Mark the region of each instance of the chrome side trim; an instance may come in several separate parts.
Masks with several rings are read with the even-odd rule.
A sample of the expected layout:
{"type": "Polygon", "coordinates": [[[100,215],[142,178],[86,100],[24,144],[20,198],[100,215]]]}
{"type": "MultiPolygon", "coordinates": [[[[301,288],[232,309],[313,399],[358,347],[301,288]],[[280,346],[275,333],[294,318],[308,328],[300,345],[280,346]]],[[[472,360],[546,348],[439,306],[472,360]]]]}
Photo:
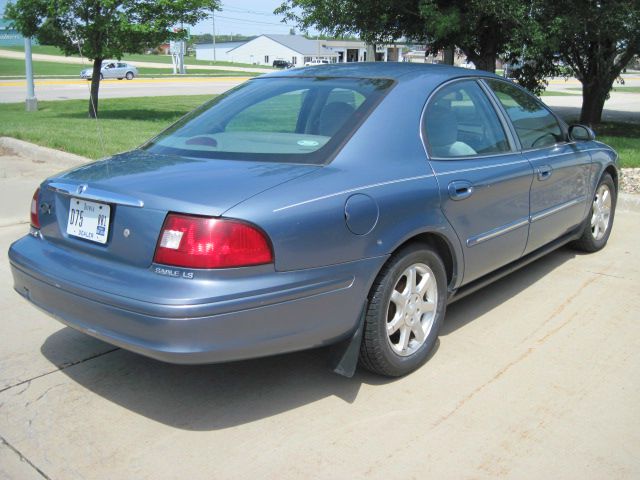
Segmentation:
{"type": "Polygon", "coordinates": [[[530,222],[532,223],[542,219],[559,212],[565,209],[581,203],[585,202],[587,196],[582,196],[564,203],[539,212],[535,214],[530,216],[530,222]]]}
{"type": "MultiPolygon", "coordinates": [[[[534,161],[543,159],[548,158],[550,159],[563,156],[570,155],[575,155],[580,153],[584,153],[594,151],[600,151],[602,150],[607,151],[606,148],[599,147],[597,148],[592,148],[566,152],[546,154],[528,159],[534,161]]],[[[525,150],[521,153],[531,153],[540,152],[546,149],[543,147],[542,148],[525,150]]],[[[555,146],[561,145],[563,144],[557,144],[555,146]]],[[[552,147],[545,147],[550,148],[552,147]]]]}
{"type": "Polygon", "coordinates": [[[367,189],[399,183],[416,180],[434,177],[434,174],[427,174],[411,177],[410,177],[371,184],[353,188],[322,196],[303,201],[282,207],[273,210],[274,213],[299,206],[345,194],[367,189]]]}
{"type": "MultiPolygon", "coordinates": [[[[441,172],[437,172],[438,176],[450,175],[455,174],[473,171],[482,170],[493,168],[502,167],[521,164],[525,163],[525,164],[530,162],[527,159],[523,160],[517,160],[515,161],[481,166],[455,170],[441,172]]],[[[510,155],[514,155],[511,152],[510,155]]]]}
{"type": "Polygon", "coordinates": [[[130,196],[104,190],[97,189],[83,184],[74,184],[58,182],[52,182],[47,185],[48,189],[61,194],[87,200],[102,202],[133,207],[141,208],[145,205],[143,201],[130,196]]]}
{"type": "Polygon", "coordinates": [[[467,246],[471,247],[489,240],[512,231],[529,224],[530,219],[526,217],[496,228],[485,233],[468,238],[466,241],[467,246]]]}

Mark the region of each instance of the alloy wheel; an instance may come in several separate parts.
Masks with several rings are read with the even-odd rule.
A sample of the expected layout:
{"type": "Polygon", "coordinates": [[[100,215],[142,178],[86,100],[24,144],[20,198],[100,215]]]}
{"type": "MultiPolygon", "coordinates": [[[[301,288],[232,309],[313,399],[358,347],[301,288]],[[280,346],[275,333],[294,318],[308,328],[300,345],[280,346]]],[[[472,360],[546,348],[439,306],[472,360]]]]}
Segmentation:
{"type": "Polygon", "coordinates": [[[424,343],[432,328],[436,315],[436,308],[438,300],[438,294],[436,278],[432,270],[426,265],[422,263],[416,263],[405,269],[396,282],[387,307],[387,337],[390,345],[395,353],[401,356],[408,356],[416,352],[424,343]]]}
{"type": "Polygon", "coordinates": [[[598,188],[593,202],[591,222],[591,230],[594,240],[600,240],[605,236],[610,222],[612,201],[609,186],[603,183],[598,188]]]}

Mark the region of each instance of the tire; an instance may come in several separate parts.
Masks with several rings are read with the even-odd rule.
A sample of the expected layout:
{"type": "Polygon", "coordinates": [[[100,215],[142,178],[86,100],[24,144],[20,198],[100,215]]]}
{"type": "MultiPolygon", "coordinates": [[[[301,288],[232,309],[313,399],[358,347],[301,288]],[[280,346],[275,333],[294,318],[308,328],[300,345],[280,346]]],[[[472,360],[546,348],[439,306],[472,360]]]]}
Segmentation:
{"type": "Polygon", "coordinates": [[[134,76],[133,72],[127,72],[126,74],[126,78],[127,80],[131,80],[135,77],[134,76]]]}
{"type": "Polygon", "coordinates": [[[395,253],[383,268],[374,282],[369,296],[359,360],[361,365],[369,371],[383,376],[396,377],[405,375],[418,368],[425,362],[436,343],[445,314],[447,301],[446,272],[442,260],[431,248],[421,244],[412,244],[395,253]],[[424,294],[416,293],[411,287],[408,272],[413,268],[416,272],[414,285],[418,286],[428,277],[424,294]],[[421,330],[423,339],[416,336],[421,330]],[[398,327],[393,331],[393,323],[398,327]]]}
{"type": "Polygon", "coordinates": [[[104,79],[104,78],[103,74],[100,74],[100,77],[99,77],[101,81],[104,79]]]}
{"type": "Polygon", "coordinates": [[[123,80],[123,77],[118,77],[118,80],[123,80]]]}
{"type": "Polygon", "coordinates": [[[601,178],[596,189],[592,203],[590,213],[585,221],[583,232],[581,237],[571,245],[578,250],[590,253],[601,250],[606,245],[612,230],[617,200],[617,192],[612,178],[609,173],[605,173],[601,178]]]}

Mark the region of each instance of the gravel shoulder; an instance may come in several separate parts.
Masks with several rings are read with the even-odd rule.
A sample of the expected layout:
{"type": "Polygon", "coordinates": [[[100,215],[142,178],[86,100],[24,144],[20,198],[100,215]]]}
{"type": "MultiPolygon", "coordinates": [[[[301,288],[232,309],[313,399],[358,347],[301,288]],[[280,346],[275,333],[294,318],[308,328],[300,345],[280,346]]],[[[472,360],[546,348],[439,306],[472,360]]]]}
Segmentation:
{"type": "Polygon", "coordinates": [[[640,168],[621,168],[620,191],[624,193],[640,194],[640,168]]]}

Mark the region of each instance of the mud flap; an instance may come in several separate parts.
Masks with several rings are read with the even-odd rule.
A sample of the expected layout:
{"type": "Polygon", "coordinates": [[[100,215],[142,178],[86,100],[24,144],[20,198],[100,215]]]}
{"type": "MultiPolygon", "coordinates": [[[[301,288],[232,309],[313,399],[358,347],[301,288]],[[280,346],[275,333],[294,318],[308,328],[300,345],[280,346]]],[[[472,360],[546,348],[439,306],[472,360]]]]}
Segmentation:
{"type": "Polygon", "coordinates": [[[330,366],[335,373],[351,379],[354,375],[357,367],[364,326],[366,307],[366,302],[363,307],[357,329],[352,336],[345,340],[330,347],[328,351],[330,366]]]}

